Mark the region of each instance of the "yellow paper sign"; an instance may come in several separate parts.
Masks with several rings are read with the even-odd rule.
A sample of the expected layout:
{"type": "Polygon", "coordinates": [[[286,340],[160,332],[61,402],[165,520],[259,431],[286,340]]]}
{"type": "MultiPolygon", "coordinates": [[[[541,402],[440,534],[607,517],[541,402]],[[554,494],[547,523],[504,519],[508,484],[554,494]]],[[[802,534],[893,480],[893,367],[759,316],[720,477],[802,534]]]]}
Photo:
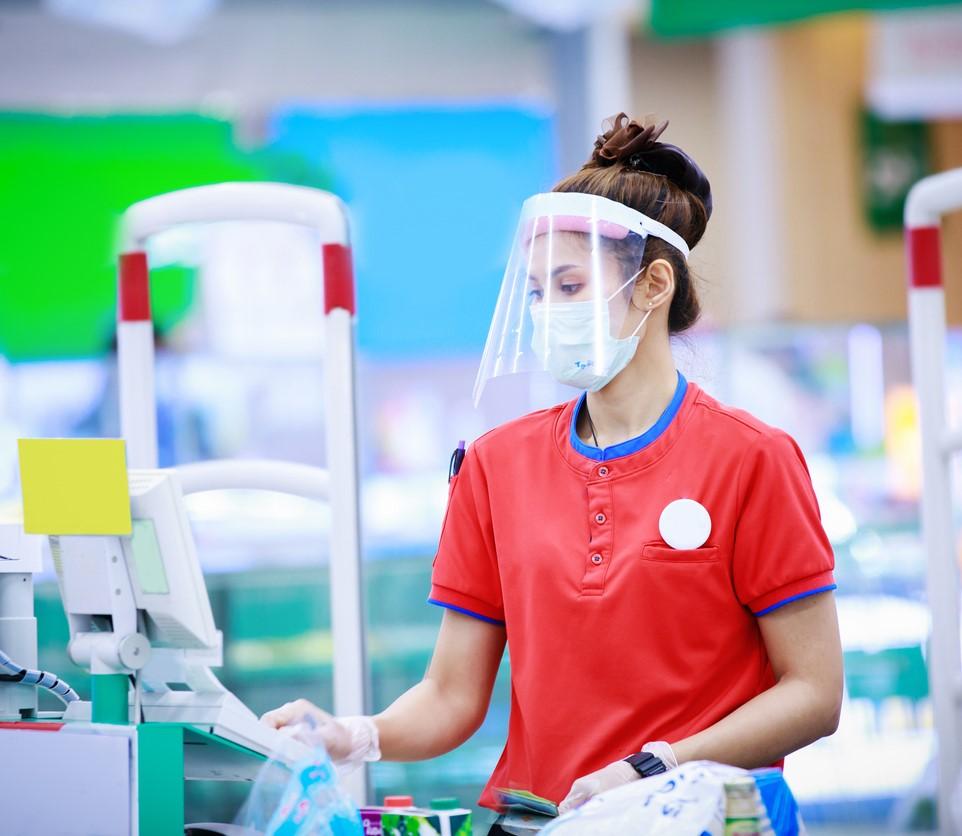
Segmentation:
{"type": "Polygon", "coordinates": [[[55,535],[130,535],[132,530],[125,447],[124,441],[119,439],[20,439],[18,443],[24,514],[24,529],[27,533],[55,535]]]}

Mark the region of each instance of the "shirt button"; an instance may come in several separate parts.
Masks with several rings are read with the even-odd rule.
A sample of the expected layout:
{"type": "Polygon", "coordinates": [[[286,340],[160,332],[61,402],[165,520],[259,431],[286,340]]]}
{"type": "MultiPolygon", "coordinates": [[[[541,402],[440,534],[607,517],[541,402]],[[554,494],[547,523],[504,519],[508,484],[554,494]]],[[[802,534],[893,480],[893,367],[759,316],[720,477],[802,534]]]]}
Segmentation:
{"type": "Polygon", "coordinates": [[[606,523],[606,517],[604,513],[598,513],[595,517],[596,523],[601,524],[606,523]]]}
{"type": "Polygon", "coordinates": [[[609,469],[607,467],[603,466],[598,469],[598,475],[602,477],[606,477],[609,473],[609,469]]]}
{"type": "Polygon", "coordinates": [[[599,554],[594,554],[591,558],[592,563],[596,565],[600,565],[603,561],[603,557],[599,554]]]}

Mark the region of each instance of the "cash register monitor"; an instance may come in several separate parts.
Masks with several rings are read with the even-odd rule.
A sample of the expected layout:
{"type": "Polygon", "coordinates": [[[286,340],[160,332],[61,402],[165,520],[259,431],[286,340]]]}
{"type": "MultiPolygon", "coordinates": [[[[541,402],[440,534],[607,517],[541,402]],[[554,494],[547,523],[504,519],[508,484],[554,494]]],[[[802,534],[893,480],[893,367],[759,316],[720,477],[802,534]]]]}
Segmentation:
{"type": "MultiPolygon", "coordinates": [[[[220,683],[209,667],[221,665],[222,639],[215,626],[176,470],[128,470],[133,536],[120,538],[136,608],[143,614],[143,630],[151,645],[151,659],[141,673],[143,710],[148,722],[188,723],[267,756],[282,757],[292,763],[307,753],[306,747],[259,722],[256,716],[220,683]]],[[[197,755],[186,767],[188,777],[222,779],[233,770],[240,769],[236,777],[252,778],[260,761],[229,765],[197,755]]]]}
{"type": "Polygon", "coordinates": [[[146,635],[152,646],[185,649],[220,649],[220,638],[215,626],[206,587],[197,556],[193,537],[185,510],[179,480],[173,470],[131,469],[128,473],[131,507],[132,535],[120,539],[137,608],[145,614],[146,635]]]}
{"type": "MultiPolygon", "coordinates": [[[[130,535],[49,534],[50,548],[72,637],[71,656],[79,665],[93,668],[93,659],[110,660],[107,667],[120,665],[112,649],[104,644],[109,633],[115,637],[114,649],[130,633],[141,633],[152,648],[163,651],[182,651],[198,660],[202,654],[209,664],[220,664],[221,637],[216,627],[183,501],[183,496],[176,470],[134,469],[122,473],[130,505],[130,535]]],[[[25,511],[30,499],[25,495],[25,511]]],[[[99,664],[97,672],[106,672],[99,664]]]]}

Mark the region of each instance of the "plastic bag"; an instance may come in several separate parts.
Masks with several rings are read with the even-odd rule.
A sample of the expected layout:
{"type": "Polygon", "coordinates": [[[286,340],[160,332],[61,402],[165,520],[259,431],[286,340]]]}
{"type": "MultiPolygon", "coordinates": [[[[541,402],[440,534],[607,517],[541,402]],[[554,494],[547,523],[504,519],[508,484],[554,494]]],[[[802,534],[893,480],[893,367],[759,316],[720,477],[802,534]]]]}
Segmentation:
{"type": "Polygon", "coordinates": [[[723,836],[726,824],[726,804],[725,781],[737,776],[752,775],[769,819],[768,832],[778,836],[805,836],[806,831],[800,817],[797,804],[780,770],[772,768],[747,771],[739,768],[707,761],[686,763],[666,773],[618,787],[594,798],[582,807],[554,821],[541,832],[558,836],[589,832],[598,836],[630,833],[667,834],[674,836],[723,836]]]}
{"type": "Polygon", "coordinates": [[[289,766],[281,760],[271,759],[261,768],[247,801],[235,820],[236,824],[267,836],[359,836],[363,833],[360,814],[350,797],[339,787],[335,768],[323,747],[315,747],[310,755],[289,766]]]}
{"type": "Polygon", "coordinates": [[[583,806],[558,818],[542,830],[543,836],[579,836],[590,832],[594,836],[623,836],[627,833],[644,833],[650,836],[724,836],[726,803],[724,785],[725,779],[747,774],[746,770],[705,761],[688,762],[669,772],[620,786],[593,798],[583,806]]]}

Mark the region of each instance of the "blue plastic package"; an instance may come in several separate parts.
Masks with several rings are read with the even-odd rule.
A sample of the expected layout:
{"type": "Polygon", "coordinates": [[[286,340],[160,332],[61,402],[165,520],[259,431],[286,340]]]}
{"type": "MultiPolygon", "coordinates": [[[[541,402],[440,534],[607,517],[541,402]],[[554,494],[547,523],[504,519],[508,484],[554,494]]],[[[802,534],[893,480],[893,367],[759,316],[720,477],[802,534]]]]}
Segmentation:
{"type": "Polygon", "coordinates": [[[246,804],[235,822],[267,836],[362,836],[363,830],[359,811],[350,798],[338,785],[336,771],[323,747],[316,747],[310,755],[288,767],[279,760],[270,760],[262,769],[246,804]]]}
{"type": "Polygon", "coordinates": [[[347,796],[338,788],[336,771],[327,755],[321,750],[315,750],[315,755],[295,765],[280,804],[268,824],[266,836],[362,836],[360,813],[347,796]]]}
{"type": "Polygon", "coordinates": [[[800,829],[799,824],[800,820],[798,805],[784,778],[782,771],[776,768],[755,769],[751,772],[764,802],[775,836],[799,836],[800,829]]]}

